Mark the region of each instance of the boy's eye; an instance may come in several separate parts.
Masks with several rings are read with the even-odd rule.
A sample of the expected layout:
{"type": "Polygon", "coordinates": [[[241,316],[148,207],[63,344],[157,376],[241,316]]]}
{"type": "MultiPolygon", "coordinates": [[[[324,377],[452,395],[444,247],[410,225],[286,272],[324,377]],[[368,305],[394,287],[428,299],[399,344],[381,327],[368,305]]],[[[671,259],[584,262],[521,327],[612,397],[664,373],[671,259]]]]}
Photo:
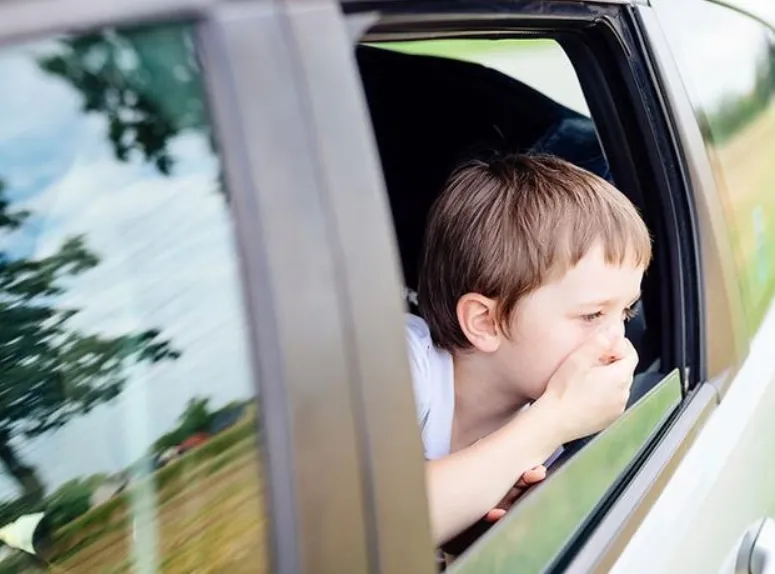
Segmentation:
{"type": "Polygon", "coordinates": [[[635,317],[638,313],[637,308],[636,310],[634,306],[627,308],[624,311],[624,321],[628,321],[635,317]]]}
{"type": "Polygon", "coordinates": [[[582,318],[585,321],[590,322],[594,321],[602,316],[602,312],[595,312],[595,313],[583,315],[582,318]]]}

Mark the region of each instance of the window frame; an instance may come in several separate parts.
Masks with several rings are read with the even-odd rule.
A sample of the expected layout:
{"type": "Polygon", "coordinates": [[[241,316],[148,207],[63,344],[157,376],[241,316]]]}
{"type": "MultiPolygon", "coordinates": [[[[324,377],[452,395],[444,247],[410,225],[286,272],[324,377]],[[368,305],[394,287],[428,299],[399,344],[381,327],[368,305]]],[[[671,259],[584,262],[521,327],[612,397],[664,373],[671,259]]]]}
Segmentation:
{"type": "Polygon", "coordinates": [[[314,144],[306,130],[297,63],[290,56],[284,8],[267,0],[234,3],[226,0],[116,0],[106,3],[83,0],[8,0],[0,4],[0,46],[60,34],[80,34],[105,27],[151,25],[158,22],[185,21],[192,22],[202,65],[210,123],[217,136],[219,153],[228,187],[253,378],[262,406],[262,426],[256,429],[256,443],[261,445],[266,505],[266,530],[269,568],[271,572],[338,571],[369,572],[369,554],[365,539],[366,517],[351,384],[345,351],[346,325],[341,305],[328,219],[321,197],[321,180],[311,152],[314,144]]]}
{"type": "MultiPolygon", "coordinates": [[[[673,354],[675,365],[682,367],[683,392],[685,400],[681,405],[681,415],[654,429],[654,439],[645,449],[652,453],[638,462],[646,465],[656,457],[665,457],[664,440],[670,435],[674,454],[677,428],[679,445],[687,445],[690,433],[683,431],[689,419],[695,420],[694,429],[705,419],[695,412],[705,413],[715,394],[711,388],[699,386],[705,378],[704,303],[699,286],[702,277],[694,203],[685,181],[684,164],[674,141],[670,116],[665,113],[661,93],[655,88],[651,62],[645,57],[639,25],[631,3],[587,4],[576,2],[557,2],[534,4],[497,3],[488,5],[489,13],[483,13],[480,5],[463,2],[454,5],[452,14],[445,14],[439,6],[421,2],[384,4],[349,2],[343,6],[347,17],[370,15],[370,23],[377,21],[378,36],[368,40],[403,39],[437,37],[477,37],[494,31],[502,35],[521,29],[555,34],[561,29],[581,31],[596,27],[598,47],[608,50],[607,65],[616,70],[620,100],[609,94],[588,93],[586,88],[594,78],[601,78],[600,61],[586,54],[589,68],[579,65],[589,44],[561,41],[579,74],[593,117],[607,117],[612,101],[630,109],[616,111],[627,116],[627,126],[615,126],[608,135],[601,134],[608,155],[612,140],[625,145],[631,166],[636,164],[641,169],[630,169],[630,180],[648,181],[649,191],[660,193],[664,213],[668,263],[664,271],[671,277],[671,290],[666,293],[679,320],[679,331],[668,352],[673,354]]],[[[592,534],[607,512],[620,498],[605,501],[583,527],[586,535],[592,534]]],[[[372,490],[373,496],[396,500],[402,495],[392,484],[372,490]]],[[[613,154],[608,157],[617,180],[628,160],[613,154]]],[[[630,479],[636,476],[640,467],[636,463],[627,473],[618,489],[625,494],[630,479]]],[[[583,538],[555,564],[568,564],[574,553],[585,546],[583,538]]],[[[367,433],[386,432],[367,419],[367,433]]],[[[650,492],[654,496],[660,485],[647,484],[650,492]]],[[[371,461],[377,459],[377,451],[370,450],[371,461]]],[[[386,525],[378,523],[380,531],[386,525]]]]}
{"type": "Polygon", "coordinates": [[[416,414],[405,347],[399,261],[391,214],[347,25],[337,2],[325,1],[310,5],[288,3],[288,24],[293,41],[292,50],[306,89],[307,123],[321,174],[340,280],[341,302],[348,314],[348,338],[346,347],[351,371],[359,442],[363,460],[362,477],[368,520],[366,533],[371,571],[383,574],[428,573],[436,571],[427,505],[423,467],[412,462],[422,460],[422,445],[416,425],[416,414]],[[396,380],[408,382],[397,386],[396,380]]]}

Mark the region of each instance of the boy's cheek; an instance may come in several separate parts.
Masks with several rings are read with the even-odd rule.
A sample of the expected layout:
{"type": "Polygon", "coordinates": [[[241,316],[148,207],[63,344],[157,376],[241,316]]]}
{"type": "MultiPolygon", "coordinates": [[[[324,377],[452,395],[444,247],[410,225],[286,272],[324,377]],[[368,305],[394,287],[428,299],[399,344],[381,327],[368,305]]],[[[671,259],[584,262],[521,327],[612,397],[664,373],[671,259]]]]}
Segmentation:
{"type": "Polygon", "coordinates": [[[519,390],[533,400],[538,399],[546,390],[549,380],[560,366],[574,350],[584,342],[589,335],[583,322],[564,319],[556,320],[546,319],[544,323],[531,333],[521,332],[513,350],[512,367],[519,374],[522,386],[519,390]]]}

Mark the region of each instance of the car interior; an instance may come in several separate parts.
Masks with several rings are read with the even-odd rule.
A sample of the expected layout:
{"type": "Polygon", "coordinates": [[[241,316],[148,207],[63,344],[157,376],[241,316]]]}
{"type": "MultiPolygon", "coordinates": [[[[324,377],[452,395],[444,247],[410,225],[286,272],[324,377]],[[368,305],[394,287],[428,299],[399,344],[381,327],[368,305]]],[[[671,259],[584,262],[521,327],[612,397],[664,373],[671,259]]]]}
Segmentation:
{"type": "MultiPolygon", "coordinates": [[[[563,106],[532,87],[499,71],[479,64],[443,57],[409,54],[374,45],[360,44],[355,51],[376,139],[397,237],[406,292],[410,294],[416,289],[424,228],[429,209],[448,176],[460,162],[483,153],[533,152],[557,155],[612,182],[613,176],[592,119],[563,106]]],[[[653,264],[644,279],[638,313],[627,325],[627,336],[637,349],[640,359],[629,405],[633,405],[663,378],[660,366],[662,312],[658,287],[659,267],[653,264]]],[[[484,522],[476,525],[445,546],[445,551],[457,556],[489,527],[484,522]]],[[[567,445],[562,458],[566,460],[590,439],[583,439],[567,445]]],[[[643,197],[629,197],[643,213],[643,197]]],[[[417,314],[416,308],[408,296],[407,308],[417,314]]]]}

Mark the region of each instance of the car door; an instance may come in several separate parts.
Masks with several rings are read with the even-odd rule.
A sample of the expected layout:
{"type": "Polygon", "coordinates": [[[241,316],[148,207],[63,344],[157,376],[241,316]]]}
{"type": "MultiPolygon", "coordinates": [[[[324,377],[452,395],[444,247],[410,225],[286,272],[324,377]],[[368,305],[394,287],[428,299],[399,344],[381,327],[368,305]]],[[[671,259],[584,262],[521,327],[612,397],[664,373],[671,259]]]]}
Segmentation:
{"type": "MultiPolygon", "coordinates": [[[[400,327],[402,277],[398,266],[405,227],[390,226],[390,208],[396,211],[396,195],[394,163],[385,159],[385,148],[399,153],[435,133],[430,127],[414,135],[400,115],[377,117],[370,99],[379,97],[380,68],[366,81],[359,46],[380,44],[488,39],[512,41],[551,40],[573,64],[547,67],[561,76],[532,83],[546,89],[567,83],[582,96],[577,110],[588,106],[616,183],[643,203],[656,237],[658,260],[648,291],[657,384],[622,420],[585,447],[531,494],[501,523],[472,545],[450,568],[456,572],[562,571],[588,555],[600,571],[617,556],[716,404],[716,389],[707,381],[706,343],[701,335],[706,321],[716,326],[730,344],[713,350],[713,374],[724,373],[744,351],[731,301],[736,301],[736,285],[725,266],[728,240],[721,235],[722,248],[703,251],[700,263],[695,218],[704,218],[706,208],[719,215],[717,204],[691,202],[687,181],[690,174],[677,145],[670,111],[661,104],[662,93],[654,75],[636,9],[621,3],[521,2],[484,6],[479,3],[386,3],[323,1],[289,6],[289,25],[307,89],[307,104],[320,168],[328,181],[326,192],[336,224],[341,277],[351,318],[349,349],[356,371],[364,465],[364,489],[370,520],[367,533],[374,568],[382,572],[433,572],[419,438],[400,327]],[[711,313],[700,289],[701,263],[705,279],[713,283],[711,313]],[[380,131],[397,126],[406,139],[393,146],[380,131]]],[[[420,77],[413,76],[411,85],[402,84],[398,73],[397,95],[419,94],[420,77]]],[[[436,110],[432,107],[406,115],[420,123],[436,110]]],[[[417,53],[426,49],[403,45],[398,51],[417,53]]],[[[457,99],[451,104],[456,113],[466,113],[457,99]]],[[[460,60],[477,60],[464,49],[460,60]]],[[[506,46],[519,60],[519,46],[506,46]]],[[[563,102],[564,87],[555,98],[563,102]]]]}
{"type": "Polygon", "coordinates": [[[4,572],[370,572],[360,453],[339,282],[331,246],[330,221],[306,125],[304,105],[282,7],[270,2],[41,0],[0,4],[0,190],[1,360],[0,373],[0,570],[4,572]]]}

